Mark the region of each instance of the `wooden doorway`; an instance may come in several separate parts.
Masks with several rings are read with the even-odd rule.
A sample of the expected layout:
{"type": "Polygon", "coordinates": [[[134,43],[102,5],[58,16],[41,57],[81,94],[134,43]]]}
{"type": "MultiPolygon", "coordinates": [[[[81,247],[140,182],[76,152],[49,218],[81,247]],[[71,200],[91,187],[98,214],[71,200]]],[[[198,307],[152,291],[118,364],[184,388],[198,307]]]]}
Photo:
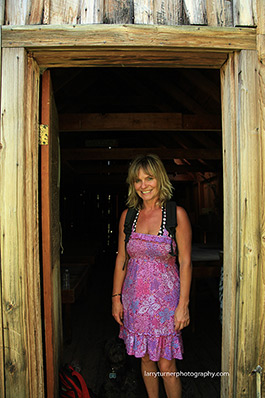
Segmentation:
{"type": "Polygon", "coordinates": [[[51,398],[58,395],[58,381],[59,369],[62,351],[62,327],[61,304],[60,265],[60,227],[59,204],[60,180],[60,152],[58,122],[58,116],[54,99],[50,71],[46,70],[42,76],[41,97],[41,125],[40,148],[41,176],[40,174],[41,186],[41,226],[42,248],[42,266],[43,288],[44,318],[45,340],[46,370],[46,379],[47,397],[51,398]]]}

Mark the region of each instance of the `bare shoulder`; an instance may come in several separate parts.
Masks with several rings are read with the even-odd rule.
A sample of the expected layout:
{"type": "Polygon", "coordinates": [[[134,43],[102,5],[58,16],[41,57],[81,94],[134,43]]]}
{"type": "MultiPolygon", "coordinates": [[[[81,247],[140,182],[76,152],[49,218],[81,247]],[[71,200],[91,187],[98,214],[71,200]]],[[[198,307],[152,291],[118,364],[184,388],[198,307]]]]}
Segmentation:
{"type": "Polygon", "coordinates": [[[127,212],[128,212],[128,209],[125,209],[122,213],[120,219],[120,223],[123,224],[124,224],[127,212]]]}
{"type": "Polygon", "coordinates": [[[183,207],[177,206],[176,213],[177,211],[177,229],[175,230],[181,230],[185,229],[190,230],[191,228],[189,217],[186,211],[183,207]]]}
{"type": "Polygon", "coordinates": [[[184,221],[189,219],[188,216],[187,212],[186,211],[183,207],[177,206],[176,205],[177,218],[178,222],[184,221]]]}

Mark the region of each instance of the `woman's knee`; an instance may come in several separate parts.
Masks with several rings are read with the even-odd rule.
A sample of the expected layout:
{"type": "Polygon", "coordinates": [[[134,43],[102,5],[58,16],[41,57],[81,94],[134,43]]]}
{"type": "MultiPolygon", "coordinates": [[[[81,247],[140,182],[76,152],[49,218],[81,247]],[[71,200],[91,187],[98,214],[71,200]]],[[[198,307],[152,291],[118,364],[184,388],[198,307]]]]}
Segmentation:
{"type": "Polygon", "coordinates": [[[168,360],[164,358],[160,358],[158,362],[158,366],[161,373],[168,372],[176,372],[176,366],[175,359],[169,360],[168,360]]]}
{"type": "Polygon", "coordinates": [[[152,360],[150,359],[148,354],[145,355],[145,356],[141,358],[141,360],[143,364],[147,364],[154,361],[150,361],[152,360]]]}

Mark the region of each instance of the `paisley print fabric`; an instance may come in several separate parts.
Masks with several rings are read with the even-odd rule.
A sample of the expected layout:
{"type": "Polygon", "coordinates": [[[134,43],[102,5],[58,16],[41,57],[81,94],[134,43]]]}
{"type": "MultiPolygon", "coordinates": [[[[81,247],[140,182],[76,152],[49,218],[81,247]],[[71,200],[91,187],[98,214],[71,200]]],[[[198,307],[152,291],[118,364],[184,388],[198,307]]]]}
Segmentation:
{"type": "Polygon", "coordinates": [[[147,352],[151,360],[158,361],[161,357],[170,360],[174,358],[182,359],[183,346],[180,332],[176,333],[174,329],[174,313],[179,300],[179,277],[178,270],[175,264],[175,258],[169,254],[170,250],[171,239],[168,235],[168,233],[165,229],[162,236],[144,234],[135,232],[132,232],[127,248],[130,258],[128,263],[126,276],[124,281],[122,293],[122,299],[124,311],[124,321],[123,325],[120,329],[119,337],[124,339],[128,354],[137,357],[143,357],[147,352]]]}

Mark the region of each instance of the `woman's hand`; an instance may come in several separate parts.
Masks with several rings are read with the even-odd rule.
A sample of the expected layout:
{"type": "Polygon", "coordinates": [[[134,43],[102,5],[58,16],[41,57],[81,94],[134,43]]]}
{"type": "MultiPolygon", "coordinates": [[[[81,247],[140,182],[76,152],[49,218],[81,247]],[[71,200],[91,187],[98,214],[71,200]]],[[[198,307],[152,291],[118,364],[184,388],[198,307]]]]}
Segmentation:
{"type": "Polygon", "coordinates": [[[112,300],[112,314],[115,320],[122,326],[123,324],[123,306],[121,302],[120,297],[113,297],[112,300]]]}
{"type": "Polygon", "coordinates": [[[183,329],[184,327],[188,326],[190,322],[189,309],[187,305],[185,306],[181,306],[179,304],[175,311],[174,317],[174,321],[175,331],[179,331],[183,329]]]}

